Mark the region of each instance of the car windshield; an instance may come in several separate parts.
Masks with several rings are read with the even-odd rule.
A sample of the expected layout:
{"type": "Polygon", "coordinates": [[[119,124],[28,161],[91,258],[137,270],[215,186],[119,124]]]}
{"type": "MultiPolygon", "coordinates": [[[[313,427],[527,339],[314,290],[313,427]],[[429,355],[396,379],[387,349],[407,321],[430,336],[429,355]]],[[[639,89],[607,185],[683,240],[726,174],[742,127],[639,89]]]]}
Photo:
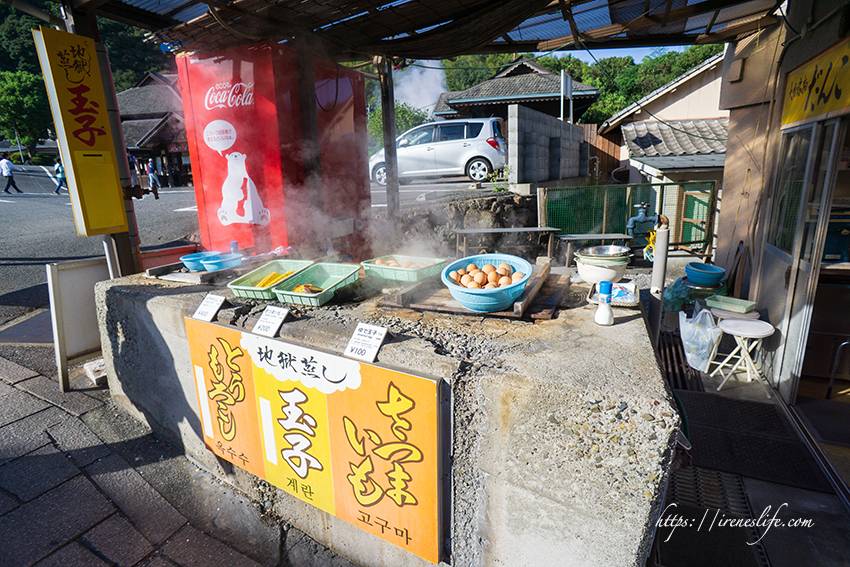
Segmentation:
{"type": "Polygon", "coordinates": [[[409,146],[431,143],[433,140],[434,127],[429,127],[427,128],[419,129],[408,133],[402,136],[397,144],[400,145],[402,141],[407,140],[409,146]]]}

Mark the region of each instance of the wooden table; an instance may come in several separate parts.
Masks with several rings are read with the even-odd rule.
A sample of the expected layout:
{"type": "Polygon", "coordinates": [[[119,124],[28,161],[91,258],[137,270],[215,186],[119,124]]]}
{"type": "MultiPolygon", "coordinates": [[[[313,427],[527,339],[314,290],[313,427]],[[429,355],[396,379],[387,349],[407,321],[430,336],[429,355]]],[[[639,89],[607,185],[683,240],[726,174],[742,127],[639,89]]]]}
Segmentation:
{"type": "Polygon", "coordinates": [[[634,239],[631,235],[622,233],[604,233],[600,234],[560,234],[556,237],[567,243],[566,251],[565,266],[569,267],[572,263],[574,250],[575,242],[588,241],[600,241],[604,243],[607,241],[623,241],[623,243],[634,239]]]}
{"type": "Polygon", "coordinates": [[[515,227],[511,228],[480,228],[456,229],[456,253],[462,253],[459,257],[465,257],[468,255],[467,236],[472,235],[495,234],[512,234],[527,233],[548,234],[547,257],[552,259],[554,250],[554,236],[560,230],[552,227],[515,227]]]}

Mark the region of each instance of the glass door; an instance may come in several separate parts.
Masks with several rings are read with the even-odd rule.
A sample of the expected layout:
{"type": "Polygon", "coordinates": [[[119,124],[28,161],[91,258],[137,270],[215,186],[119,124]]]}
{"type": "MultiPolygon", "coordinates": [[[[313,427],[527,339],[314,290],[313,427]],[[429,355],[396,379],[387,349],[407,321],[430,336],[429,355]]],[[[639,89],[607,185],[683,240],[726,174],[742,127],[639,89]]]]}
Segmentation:
{"type": "Polygon", "coordinates": [[[794,402],[805,351],[805,343],[809,328],[820,256],[829,215],[828,196],[834,174],[840,121],[833,120],[783,134],[780,166],[777,185],[772,199],[759,287],[759,307],[766,311],[767,319],[777,328],[772,338],[765,341],[765,371],[772,384],[789,404],[794,402]]]}

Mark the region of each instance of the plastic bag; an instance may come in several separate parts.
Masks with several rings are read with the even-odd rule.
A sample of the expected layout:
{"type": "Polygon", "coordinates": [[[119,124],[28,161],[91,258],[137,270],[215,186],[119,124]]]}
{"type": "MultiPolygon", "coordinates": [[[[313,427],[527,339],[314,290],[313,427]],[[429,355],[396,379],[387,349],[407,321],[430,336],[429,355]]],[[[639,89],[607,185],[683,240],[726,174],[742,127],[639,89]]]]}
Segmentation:
{"type": "Polygon", "coordinates": [[[679,312],[679,326],[687,362],[693,368],[702,372],[707,372],[713,350],[722,333],[709,310],[701,310],[689,320],[684,312],[679,312]]]}

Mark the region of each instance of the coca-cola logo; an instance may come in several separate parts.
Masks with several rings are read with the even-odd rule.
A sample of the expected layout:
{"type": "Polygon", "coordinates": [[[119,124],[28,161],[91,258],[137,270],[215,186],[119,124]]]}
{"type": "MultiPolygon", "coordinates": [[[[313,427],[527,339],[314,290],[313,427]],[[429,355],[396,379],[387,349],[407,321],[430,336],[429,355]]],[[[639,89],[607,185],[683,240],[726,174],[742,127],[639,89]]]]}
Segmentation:
{"type": "Polygon", "coordinates": [[[254,82],[248,84],[239,82],[234,84],[228,82],[214,85],[207,92],[205,96],[205,109],[210,110],[217,108],[228,108],[252,105],[254,92],[253,93],[254,82]]]}

